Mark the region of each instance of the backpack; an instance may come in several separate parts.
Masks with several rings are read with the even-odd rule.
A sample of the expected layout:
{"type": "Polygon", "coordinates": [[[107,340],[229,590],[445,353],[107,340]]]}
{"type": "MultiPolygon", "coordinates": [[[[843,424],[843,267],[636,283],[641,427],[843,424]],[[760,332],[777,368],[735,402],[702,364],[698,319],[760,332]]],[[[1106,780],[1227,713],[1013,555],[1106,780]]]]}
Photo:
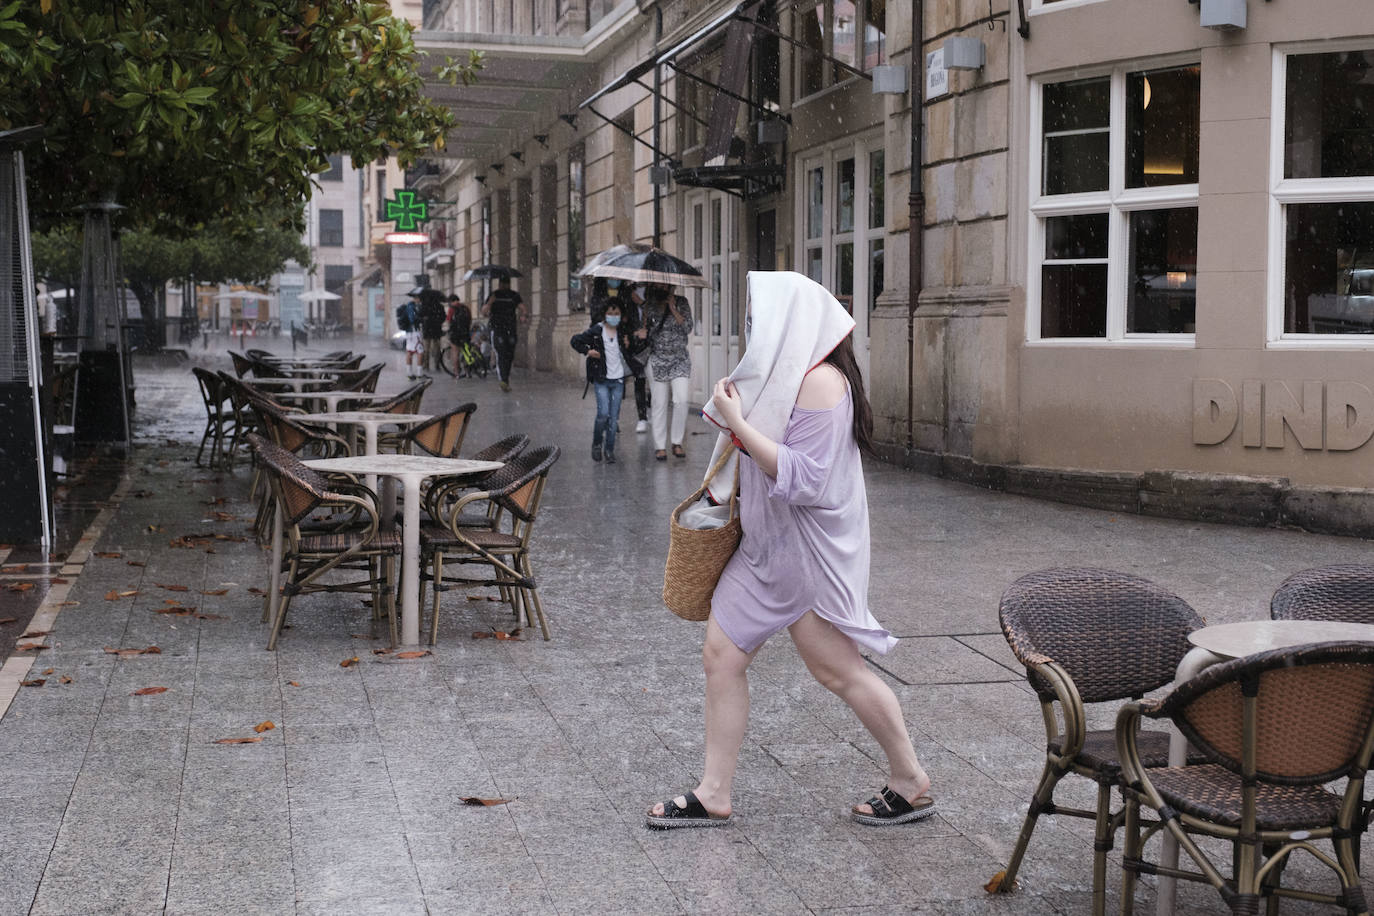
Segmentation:
{"type": "Polygon", "coordinates": [[[396,323],[399,330],[410,332],[416,330],[416,310],[413,302],[404,302],[396,307],[395,312],[396,323]]]}

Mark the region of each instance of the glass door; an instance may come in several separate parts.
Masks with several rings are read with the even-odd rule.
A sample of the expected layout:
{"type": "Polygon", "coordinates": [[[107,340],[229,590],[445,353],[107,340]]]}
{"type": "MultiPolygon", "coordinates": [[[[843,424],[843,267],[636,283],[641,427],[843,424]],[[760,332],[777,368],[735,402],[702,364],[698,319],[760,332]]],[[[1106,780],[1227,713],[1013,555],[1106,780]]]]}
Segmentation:
{"type": "Polygon", "coordinates": [[[724,192],[703,190],[687,194],[687,259],[703,274],[708,286],[688,291],[687,297],[692,304],[694,328],[689,349],[692,357],[691,398],[704,403],[715,381],[727,374],[739,360],[741,349],[736,302],[741,279],[736,227],[738,212],[734,198],[724,192]]]}

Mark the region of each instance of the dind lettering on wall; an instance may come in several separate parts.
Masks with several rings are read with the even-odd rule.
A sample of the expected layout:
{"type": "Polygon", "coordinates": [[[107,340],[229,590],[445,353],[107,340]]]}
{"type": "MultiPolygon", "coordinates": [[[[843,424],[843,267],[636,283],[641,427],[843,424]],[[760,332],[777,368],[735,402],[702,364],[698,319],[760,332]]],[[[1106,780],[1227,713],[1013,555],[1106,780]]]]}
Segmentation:
{"type": "Polygon", "coordinates": [[[1291,440],[1304,450],[1348,451],[1360,448],[1374,436],[1374,391],[1362,383],[1351,381],[1242,380],[1239,391],[1225,379],[1199,378],[1193,380],[1193,443],[1204,447],[1224,443],[1239,431],[1242,445],[1249,448],[1283,449],[1291,440]]]}

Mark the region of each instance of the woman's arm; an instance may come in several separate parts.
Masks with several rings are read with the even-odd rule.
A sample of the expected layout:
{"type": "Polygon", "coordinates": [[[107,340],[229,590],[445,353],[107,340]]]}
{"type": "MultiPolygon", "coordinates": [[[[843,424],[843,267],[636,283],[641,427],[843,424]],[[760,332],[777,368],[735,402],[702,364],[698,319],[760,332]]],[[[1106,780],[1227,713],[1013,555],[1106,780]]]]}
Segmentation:
{"type": "Polygon", "coordinates": [[[778,444],[753,427],[742,417],[742,402],[732,383],[724,378],[716,383],[713,393],[713,402],[731,431],[761,470],[770,477],[776,477],[777,469],[778,444]]]}

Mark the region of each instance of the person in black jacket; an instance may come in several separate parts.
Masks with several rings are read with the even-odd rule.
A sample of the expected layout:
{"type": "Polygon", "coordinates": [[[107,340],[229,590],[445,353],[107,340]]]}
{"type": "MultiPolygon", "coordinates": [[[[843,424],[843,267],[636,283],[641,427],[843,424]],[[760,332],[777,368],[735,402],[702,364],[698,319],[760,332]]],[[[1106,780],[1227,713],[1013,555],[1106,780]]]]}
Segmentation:
{"type": "Polygon", "coordinates": [[[609,463],[615,463],[617,425],[626,379],[633,375],[630,365],[630,357],[641,352],[647,344],[645,330],[641,328],[631,336],[621,330],[621,306],[616,299],[607,302],[603,320],[571,338],[571,347],[586,357],[586,376],[595,393],[597,410],[593,433],[592,460],[600,462],[604,458],[609,463]]]}
{"type": "Polygon", "coordinates": [[[444,322],[446,315],[442,294],[437,290],[427,287],[420,295],[419,320],[423,345],[422,368],[426,373],[438,369],[444,322]]]}

